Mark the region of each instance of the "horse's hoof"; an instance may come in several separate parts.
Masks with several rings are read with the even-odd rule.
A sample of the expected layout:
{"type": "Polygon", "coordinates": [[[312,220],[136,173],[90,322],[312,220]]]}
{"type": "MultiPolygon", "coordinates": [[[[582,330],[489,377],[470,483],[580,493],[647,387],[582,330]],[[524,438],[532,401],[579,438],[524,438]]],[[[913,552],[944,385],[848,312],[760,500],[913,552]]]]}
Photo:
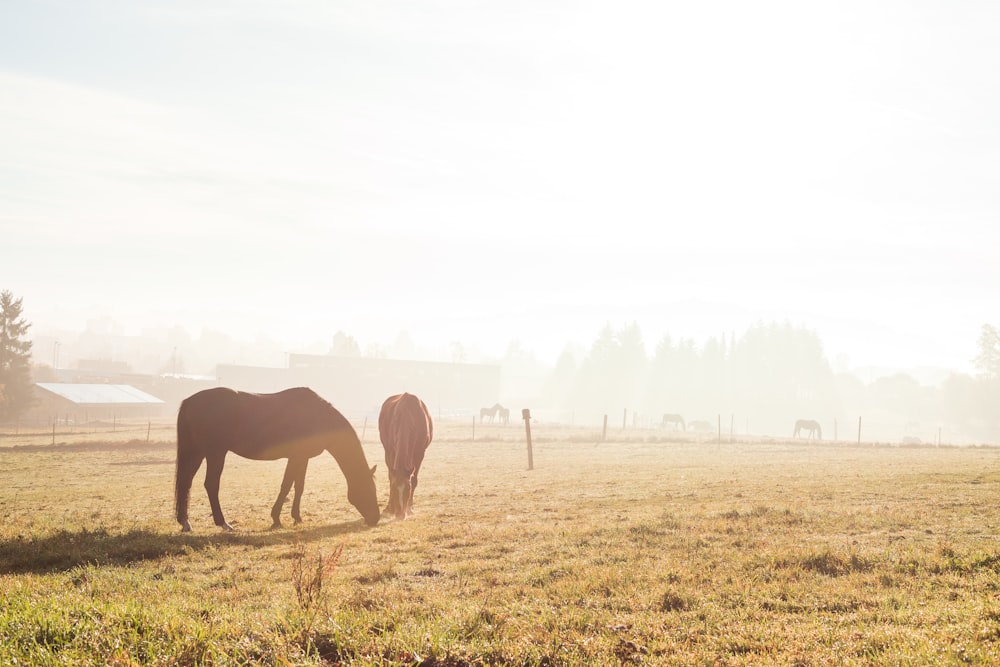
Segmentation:
{"type": "Polygon", "coordinates": [[[220,524],[220,528],[225,531],[228,532],[234,532],[235,529],[229,524],[224,522],[223,524],[220,524]]]}
{"type": "Polygon", "coordinates": [[[186,521],[181,524],[181,532],[191,532],[192,530],[191,526],[189,522],[186,521]]]}
{"type": "Polygon", "coordinates": [[[275,521],[270,528],[270,530],[274,530],[282,528],[282,525],[280,521],[275,521]]]}
{"type": "Polygon", "coordinates": [[[294,524],[297,525],[301,524],[302,523],[302,519],[300,518],[294,518],[294,524]]]}

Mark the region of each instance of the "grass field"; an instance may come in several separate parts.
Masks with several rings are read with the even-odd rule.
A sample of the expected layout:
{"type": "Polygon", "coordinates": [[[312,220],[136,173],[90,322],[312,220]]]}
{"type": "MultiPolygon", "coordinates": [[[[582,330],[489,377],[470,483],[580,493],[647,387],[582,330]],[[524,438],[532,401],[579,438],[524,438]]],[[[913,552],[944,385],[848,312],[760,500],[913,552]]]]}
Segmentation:
{"type": "MultiPolygon", "coordinates": [[[[996,664],[1000,661],[1000,541],[996,506],[1000,491],[1000,448],[902,447],[780,441],[715,442],[664,438],[657,431],[611,431],[605,443],[594,430],[535,425],[532,470],[528,470],[523,425],[479,428],[473,442],[466,423],[440,421],[422,470],[413,519],[366,528],[346,499],[346,483],[331,456],[310,463],[300,526],[271,531],[269,514],[284,466],[229,457],[222,479],[222,505],[236,533],[221,533],[212,523],[200,471],[192,493],[191,534],[181,534],[173,518],[174,443],[166,428],[147,434],[60,435],[54,443],[39,434],[0,437],[0,665],[513,665],[700,664],[709,665],[996,664]]],[[[369,427],[364,443],[384,501],[387,483],[376,433],[369,427]]]]}

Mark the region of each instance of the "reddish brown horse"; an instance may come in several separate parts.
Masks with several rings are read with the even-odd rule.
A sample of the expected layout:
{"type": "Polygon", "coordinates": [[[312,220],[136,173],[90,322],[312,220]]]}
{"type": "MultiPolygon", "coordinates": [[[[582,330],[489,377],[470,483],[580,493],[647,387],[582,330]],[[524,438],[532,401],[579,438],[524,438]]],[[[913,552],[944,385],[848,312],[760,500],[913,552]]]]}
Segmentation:
{"type": "Polygon", "coordinates": [[[391,396],[384,402],[379,415],[380,438],[384,448],[390,486],[389,500],[384,512],[402,520],[412,513],[413,497],[418,481],[418,474],[425,452],[433,437],[433,423],[429,412],[423,401],[413,394],[404,393],[391,396]]]}
{"type": "Polygon", "coordinates": [[[220,479],[228,451],[252,460],[288,459],[280,491],[271,513],[274,527],[280,527],[281,509],[293,484],[296,489],[290,513],[296,523],[301,522],[300,503],[309,459],[327,451],[335,458],[347,480],[349,501],[362,515],[368,525],[375,525],[380,517],[374,478],[375,467],[369,468],[359,439],[353,427],[339,411],[308,388],[294,388],[271,394],[246,393],[222,387],[199,391],[181,402],[177,422],[177,455],[175,489],[176,518],[184,531],[191,531],[188,512],[191,483],[203,460],[207,462],[205,485],[216,525],[226,530],[233,530],[223,516],[219,500],[220,479]]]}

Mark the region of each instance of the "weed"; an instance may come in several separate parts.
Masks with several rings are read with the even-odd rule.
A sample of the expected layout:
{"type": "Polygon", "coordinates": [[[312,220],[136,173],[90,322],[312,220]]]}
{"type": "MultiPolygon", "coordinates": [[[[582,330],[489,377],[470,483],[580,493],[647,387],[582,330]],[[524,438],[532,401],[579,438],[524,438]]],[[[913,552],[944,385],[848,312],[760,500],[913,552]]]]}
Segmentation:
{"type": "Polygon", "coordinates": [[[291,562],[291,576],[298,606],[305,624],[305,630],[310,630],[318,612],[325,611],[327,601],[324,583],[337,567],[344,548],[343,542],[325,557],[318,548],[313,556],[308,555],[304,545],[297,543],[293,548],[291,562]]]}

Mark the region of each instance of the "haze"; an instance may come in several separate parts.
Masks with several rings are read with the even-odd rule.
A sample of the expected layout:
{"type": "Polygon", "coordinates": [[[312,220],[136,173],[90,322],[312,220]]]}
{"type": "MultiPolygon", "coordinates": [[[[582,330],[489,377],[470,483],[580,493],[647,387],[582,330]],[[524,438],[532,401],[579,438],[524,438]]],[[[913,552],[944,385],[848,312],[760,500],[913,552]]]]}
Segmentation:
{"type": "Polygon", "coordinates": [[[499,354],[514,339],[552,364],[567,343],[590,344],[604,324],[638,323],[649,347],[664,334],[697,339],[743,331],[757,321],[786,321],[817,331],[829,359],[848,359],[851,366],[940,366],[969,373],[981,325],[995,320],[1000,271],[1000,34],[1000,5],[974,2],[723,3],[553,2],[72,2],[0,2],[0,285],[22,298],[34,334],[81,328],[93,317],[109,317],[134,333],[157,325],[278,339],[290,351],[345,331],[363,344],[390,345],[404,331],[421,344],[446,346],[453,341],[499,354]]]}

